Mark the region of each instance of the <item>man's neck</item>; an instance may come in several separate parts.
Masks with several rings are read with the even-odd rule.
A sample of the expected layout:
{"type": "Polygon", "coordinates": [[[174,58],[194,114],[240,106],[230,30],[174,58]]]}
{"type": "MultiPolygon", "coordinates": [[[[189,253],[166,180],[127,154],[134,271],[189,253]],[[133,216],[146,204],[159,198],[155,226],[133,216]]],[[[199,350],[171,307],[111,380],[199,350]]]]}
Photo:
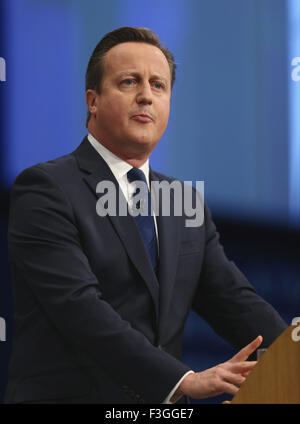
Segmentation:
{"type": "Polygon", "coordinates": [[[128,154],[123,153],[116,149],[114,149],[114,146],[107,145],[102,139],[101,142],[98,136],[90,129],[88,129],[90,133],[94,138],[96,140],[107,149],[113,153],[114,155],[118,157],[132,166],[136,168],[140,168],[148,159],[150,155],[151,154],[147,154],[144,152],[128,152],[128,154]]]}

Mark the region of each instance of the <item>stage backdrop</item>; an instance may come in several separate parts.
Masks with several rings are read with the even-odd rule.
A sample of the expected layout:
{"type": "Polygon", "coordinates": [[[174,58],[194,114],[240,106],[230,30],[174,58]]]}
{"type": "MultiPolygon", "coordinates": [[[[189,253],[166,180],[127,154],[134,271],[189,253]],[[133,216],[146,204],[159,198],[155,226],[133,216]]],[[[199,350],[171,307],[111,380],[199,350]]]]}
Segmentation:
{"type": "Polygon", "coordinates": [[[158,33],[162,40],[174,53],[178,66],[177,79],[173,93],[171,114],[168,129],[150,160],[153,168],[184,180],[205,180],[205,199],[216,214],[286,226],[300,226],[300,175],[299,122],[300,84],[292,80],[292,59],[299,55],[299,29],[300,23],[299,0],[162,0],[155,0],[141,4],[139,0],[86,1],[12,0],[3,5],[5,16],[5,55],[7,70],[5,108],[2,112],[6,129],[6,136],[2,150],[1,178],[8,188],[21,170],[35,163],[53,158],[74,150],[86,133],[85,122],[86,108],[85,103],[84,76],[88,60],[94,47],[103,35],[114,28],[125,25],[149,27],[158,33]]]}

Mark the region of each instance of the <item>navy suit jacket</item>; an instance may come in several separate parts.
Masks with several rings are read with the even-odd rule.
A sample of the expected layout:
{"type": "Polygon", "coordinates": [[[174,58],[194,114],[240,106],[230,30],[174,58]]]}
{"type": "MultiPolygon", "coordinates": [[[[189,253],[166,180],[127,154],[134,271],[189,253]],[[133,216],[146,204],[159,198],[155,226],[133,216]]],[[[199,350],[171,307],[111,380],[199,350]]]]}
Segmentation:
{"type": "MultiPolygon", "coordinates": [[[[267,347],[287,326],[272,307],[258,296],[245,277],[225,255],[209,211],[205,205],[204,225],[197,227],[185,227],[185,216],[157,216],[159,240],[159,273],[155,274],[133,216],[111,216],[101,217],[96,213],[97,183],[104,180],[116,181],[108,166],[85,138],[75,151],[57,159],[28,168],[18,176],[12,189],[8,236],[10,262],[13,282],[15,321],[13,348],[9,368],[9,376],[4,403],[32,402],[67,403],[161,403],[176,383],[190,368],[181,361],[182,336],[186,320],[191,307],[207,321],[220,336],[239,349],[261,334],[267,347]]],[[[150,170],[150,180],[174,180],[150,170]]]]}

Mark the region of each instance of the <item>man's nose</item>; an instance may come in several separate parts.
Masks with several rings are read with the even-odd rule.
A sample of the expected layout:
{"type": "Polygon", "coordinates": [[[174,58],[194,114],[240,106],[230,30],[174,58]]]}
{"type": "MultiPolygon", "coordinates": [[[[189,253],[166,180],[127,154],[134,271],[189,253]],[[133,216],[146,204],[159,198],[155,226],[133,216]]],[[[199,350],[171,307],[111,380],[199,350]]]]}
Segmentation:
{"type": "Polygon", "coordinates": [[[138,104],[152,104],[152,92],[151,87],[149,83],[144,83],[146,84],[141,85],[136,97],[136,100],[138,104]]]}

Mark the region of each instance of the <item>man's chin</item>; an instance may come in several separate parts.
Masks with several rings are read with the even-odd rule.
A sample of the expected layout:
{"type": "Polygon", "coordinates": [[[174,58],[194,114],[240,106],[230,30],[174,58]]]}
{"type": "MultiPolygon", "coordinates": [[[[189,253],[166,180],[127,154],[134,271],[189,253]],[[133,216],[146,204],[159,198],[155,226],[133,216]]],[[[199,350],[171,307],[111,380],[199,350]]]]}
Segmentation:
{"type": "Polygon", "coordinates": [[[149,149],[153,150],[153,149],[156,145],[158,142],[158,140],[155,140],[151,137],[142,135],[136,136],[131,137],[129,141],[130,144],[135,146],[138,148],[149,149]]]}

